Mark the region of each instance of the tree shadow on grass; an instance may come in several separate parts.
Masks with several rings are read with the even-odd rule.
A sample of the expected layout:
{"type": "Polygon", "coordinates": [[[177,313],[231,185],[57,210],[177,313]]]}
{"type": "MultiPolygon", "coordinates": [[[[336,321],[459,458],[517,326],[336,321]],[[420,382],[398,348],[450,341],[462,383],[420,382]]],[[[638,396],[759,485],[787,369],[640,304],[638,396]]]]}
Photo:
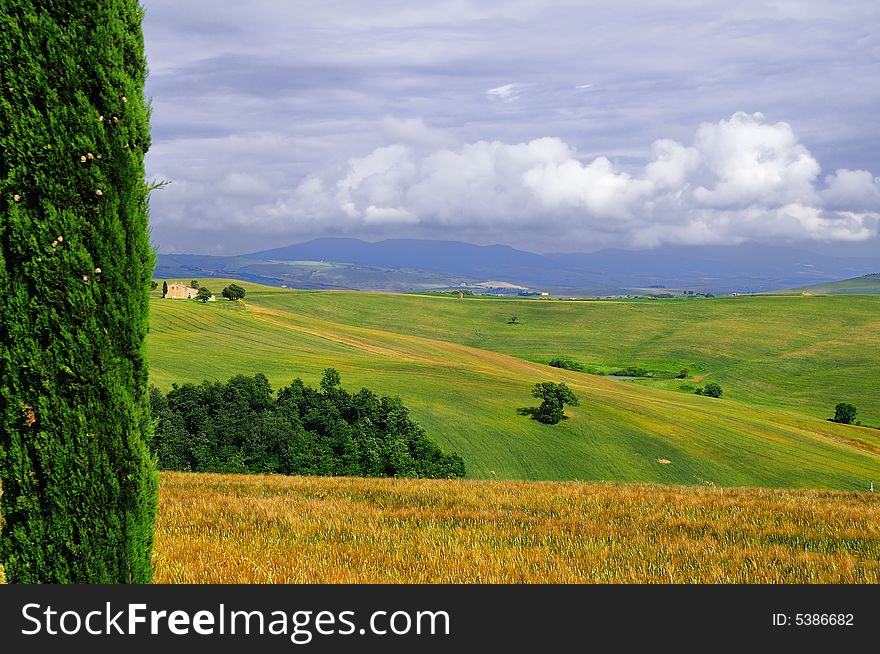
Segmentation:
{"type": "MultiPolygon", "coordinates": [[[[551,424],[549,423],[545,423],[539,419],[539,407],[521,407],[516,409],[517,414],[523,416],[529,416],[533,420],[540,422],[543,424],[551,424]]],[[[569,416],[562,415],[561,421],[565,421],[569,419],[569,416]]]]}

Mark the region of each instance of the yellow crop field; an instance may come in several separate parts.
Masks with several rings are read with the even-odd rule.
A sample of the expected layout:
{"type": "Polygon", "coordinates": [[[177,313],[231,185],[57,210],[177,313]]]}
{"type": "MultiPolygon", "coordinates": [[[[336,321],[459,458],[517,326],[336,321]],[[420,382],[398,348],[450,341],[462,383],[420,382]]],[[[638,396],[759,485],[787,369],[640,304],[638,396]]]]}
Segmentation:
{"type": "Polygon", "coordinates": [[[155,583],[836,583],[880,583],[880,497],[872,493],[554,482],[332,478],[162,473],[155,559],[155,583]]]}

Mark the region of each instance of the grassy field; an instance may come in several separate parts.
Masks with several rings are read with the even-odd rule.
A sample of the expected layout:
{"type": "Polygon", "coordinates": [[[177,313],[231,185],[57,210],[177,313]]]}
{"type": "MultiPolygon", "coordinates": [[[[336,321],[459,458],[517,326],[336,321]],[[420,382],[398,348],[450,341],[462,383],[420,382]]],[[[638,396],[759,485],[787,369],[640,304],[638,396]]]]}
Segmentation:
{"type": "MultiPolygon", "coordinates": [[[[880,431],[826,422],[837,401],[854,401],[866,423],[880,422],[880,400],[876,383],[880,298],[736,298],[712,300],[620,302],[506,301],[338,292],[301,292],[246,284],[248,306],[155,299],[149,341],[152,382],[166,389],[173,382],[224,379],[236,373],[265,372],[274,385],[287,384],[296,376],[315,384],[325,366],[337,367],[347,388],[367,386],[379,393],[399,395],[434,439],[465,457],[469,477],[491,479],[604,480],[675,484],[866,489],[870,480],[880,481],[880,431]],[[701,379],[722,383],[725,399],[704,398],[669,388],[682,382],[628,383],[552,368],[540,362],[565,354],[587,363],[614,365],[640,364],[674,371],[686,366],[701,379]],[[581,398],[581,407],[567,410],[570,419],[551,428],[517,414],[517,408],[535,405],[528,392],[534,383],[547,380],[566,381],[581,398]],[[508,316],[517,315],[522,325],[507,325],[508,316]]],[[[227,282],[203,280],[216,292],[227,282]]]]}
{"type": "MultiPolygon", "coordinates": [[[[695,376],[722,384],[730,397],[755,404],[790,407],[814,417],[831,417],[835,403],[848,400],[859,407],[867,423],[880,425],[880,384],[876,384],[876,372],[880,366],[880,298],[869,296],[837,297],[735,297],[731,298],[622,301],[554,301],[500,302],[496,300],[465,299],[330,292],[291,294],[265,292],[252,300],[264,306],[295,312],[301,316],[453,342],[542,362],[563,354],[587,364],[620,367],[632,364],[676,372],[686,367],[695,376]],[[508,318],[515,314],[520,324],[507,325],[508,318]]],[[[680,381],[659,384],[678,389],[680,381]]]]}
{"type": "Polygon", "coordinates": [[[161,583],[564,583],[593,582],[680,583],[880,583],[880,496],[862,493],[538,482],[496,482],[328,478],[162,473],[153,581],[161,583]]]}
{"type": "Polygon", "coordinates": [[[808,294],[844,294],[848,295],[859,294],[880,294],[880,274],[871,274],[839,281],[805,286],[781,290],[767,293],[773,295],[808,294]]]}

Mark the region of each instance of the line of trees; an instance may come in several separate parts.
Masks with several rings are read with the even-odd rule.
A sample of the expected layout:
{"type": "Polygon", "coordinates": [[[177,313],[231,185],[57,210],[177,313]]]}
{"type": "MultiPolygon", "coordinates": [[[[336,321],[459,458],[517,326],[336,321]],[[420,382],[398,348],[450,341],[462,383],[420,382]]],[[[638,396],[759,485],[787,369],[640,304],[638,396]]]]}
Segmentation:
{"type": "Polygon", "coordinates": [[[318,389],[307,386],[299,378],[274,394],[264,374],[251,376],[238,375],[224,382],[176,385],[166,394],[152,386],[150,393],[155,432],[152,446],[160,469],[199,472],[270,473],[335,476],[461,478],[465,473],[464,461],[457,453],[446,454],[409,415],[408,411],[399,398],[377,396],[366,388],[351,394],[342,388],[339,374],[335,369],[327,368],[318,389]]]}

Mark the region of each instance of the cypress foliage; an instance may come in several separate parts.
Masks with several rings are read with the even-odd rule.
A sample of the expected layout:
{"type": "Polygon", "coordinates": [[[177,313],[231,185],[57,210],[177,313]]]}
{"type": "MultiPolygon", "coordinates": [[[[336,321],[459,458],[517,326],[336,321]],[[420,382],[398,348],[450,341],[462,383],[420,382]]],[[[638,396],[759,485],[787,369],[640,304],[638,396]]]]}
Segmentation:
{"type": "Polygon", "coordinates": [[[149,111],[143,95],[146,70],[141,27],[142,11],[136,0],[0,0],[0,446],[0,476],[2,480],[0,558],[8,581],[19,583],[141,583],[150,581],[157,478],[147,447],[151,428],[144,347],[153,256],[149,242],[143,156],[149,145],[149,111]]]}

